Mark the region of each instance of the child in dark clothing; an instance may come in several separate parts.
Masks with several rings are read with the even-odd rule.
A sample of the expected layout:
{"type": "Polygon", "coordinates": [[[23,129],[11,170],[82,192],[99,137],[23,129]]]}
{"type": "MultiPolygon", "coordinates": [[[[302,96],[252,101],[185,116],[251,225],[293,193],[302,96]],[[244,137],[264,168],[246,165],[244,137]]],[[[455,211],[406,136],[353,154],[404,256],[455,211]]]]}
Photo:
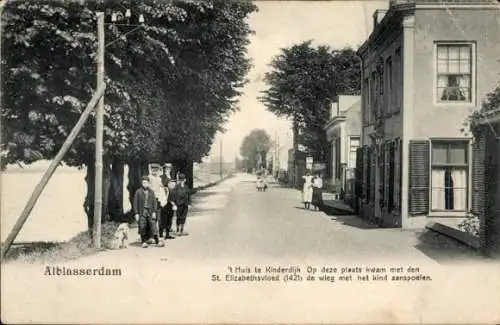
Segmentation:
{"type": "Polygon", "coordinates": [[[157,214],[156,216],[157,203],[154,192],[149,187],[149,177],[145,175],[142,179],[142,187],[137,190],[134,196],[134,200],[133,209],[135,218],[138,223],[140,238],[141,236],[142,247],[147,248],[148,244],[147,242],[151,235],[152,235],[156,244],[159,245],[159,240],[157,230],[157,214]]]}
{"type": "Polygon", "coordinates": [[[176,213],[177,235],[181,236],[188,235],[184,230],[186,220],[189,206],[190,202],[190,196],[191,192],[190,188],[186,185],[186,176],[182,172],[179,176],[179,182],[174,189],[173,194],[172,201],[173,209],[176,213]]]}

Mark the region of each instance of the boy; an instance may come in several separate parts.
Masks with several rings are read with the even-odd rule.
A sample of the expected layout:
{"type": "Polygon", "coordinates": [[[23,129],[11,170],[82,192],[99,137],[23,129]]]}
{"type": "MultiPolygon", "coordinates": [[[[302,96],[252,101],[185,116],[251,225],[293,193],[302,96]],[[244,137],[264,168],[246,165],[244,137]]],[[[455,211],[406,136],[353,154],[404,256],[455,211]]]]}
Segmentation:
{"type": "Polygon", "coordinates": [[[166,205],[162,208],[161,215],[161,219],[159,235],[161,238],[163,235],[164,230],[165,232],[165,239],[172,239],[176,238],[171,235],[172,231],[172,223],[174,215],[173,204],[173,193],[176,183],[174,180],[170,180],[167,184],[165,191],[166,193],[167,201],[166,205]]]}
{"type": "Polygon", "coordinates": [[[189,207],[190,203],[190,197],[191,191],[186,183],[186,177],[183,173],[179,173],[179,183],[175,187],[173,192],[172,201],[173,210],[176,211],[177,236],[184,236],[189,234],[184,232],[184,228],[189,207]]]}
{"type": "Polygon", "coordinates": [[[156,219],[157,217],[156,212],[157,204],[154,192],[150,189],[149,178],[148,176],[142,176],[142,186],[136,192],[134,196],[134,202],[133,207],[134,215],[139,227],[139,233],[143,248],[147,248],[150,235],[152,235],[156,244],[160,245],[156,227],[157,224],[156,219]]]}

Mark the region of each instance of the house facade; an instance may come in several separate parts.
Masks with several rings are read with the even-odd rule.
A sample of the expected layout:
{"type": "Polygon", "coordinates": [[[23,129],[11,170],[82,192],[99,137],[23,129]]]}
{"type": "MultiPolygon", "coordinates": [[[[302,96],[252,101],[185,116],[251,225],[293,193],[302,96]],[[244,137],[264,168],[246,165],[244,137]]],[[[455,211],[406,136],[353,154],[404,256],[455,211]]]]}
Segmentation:
{"type": "Polygon", "coordinates": [[[360,208],[360,215],[388,227],[420,228],[433,218],[463,218],[472,206],[472,139],[463,133],[463,123],[472,110],[479,106],[483,97],[495,87],[500,69],[500,34],[497,27],[500,14],[496,1],[480,0],[447,0],[441,1],[419,0],[391,1],[388,11],[376,11],[374,15],[374,31],[358,51],[362,61],[362,115],[361,148],[358,152],[356,187],[356,198],[360,208]]]}
{"type": "Polygon", "coordinates": [[[344,200],[349,203],[354,203],[354,172],[356,165],[356,160],[357,150],[360,146],[361,140],[361,96],[350,96],[340,95],[332,105],[331,110],[330,119],[324,127],[329,145],[329,150],[327,168],[328,182],[332,184],[338,184],[343,194],[344,200]]]}

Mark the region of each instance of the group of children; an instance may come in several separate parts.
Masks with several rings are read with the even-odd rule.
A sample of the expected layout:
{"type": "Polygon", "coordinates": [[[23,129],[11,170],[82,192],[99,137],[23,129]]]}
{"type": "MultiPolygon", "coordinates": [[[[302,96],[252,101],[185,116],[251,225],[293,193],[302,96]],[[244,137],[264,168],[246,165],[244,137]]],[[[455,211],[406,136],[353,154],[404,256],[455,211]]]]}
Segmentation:
{"type": "Polygon", "coordinates": [[[176,236],[183,236],[187,235],[184,228],[190,203],[190,196],[191,192],[189,187],[186,183],[186,176],[181,173],[177,176],[177,181],[171,177],[170,172],[171,165],[167,164],[163,166],[163,175],[159,175],[160,166],[154,166],[150,168],[150,176],[142,176],[142,186],[135,193],[133,203],[133,208],[134,216],[138,224],[140,238],[142,247],[147,248],[151,244],[155,244],[159,247],[163,247],[164,243],[163,239],[172,239],[176,236]],[[176,218],[176,232],[172,230],[174,214],[176,218]]]}

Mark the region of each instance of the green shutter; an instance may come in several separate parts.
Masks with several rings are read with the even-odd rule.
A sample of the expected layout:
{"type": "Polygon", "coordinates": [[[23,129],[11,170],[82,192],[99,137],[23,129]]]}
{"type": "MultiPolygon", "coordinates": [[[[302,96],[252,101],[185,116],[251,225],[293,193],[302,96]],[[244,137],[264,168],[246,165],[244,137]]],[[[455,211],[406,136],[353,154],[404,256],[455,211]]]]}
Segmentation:
{"type": "Polygon", "coordinates": [[[485,150],[485,139],[484,135],[476,138],[472,145],[472,172],[471,176],[472,184],[472,200],[471,209],[472,213],[479,216],[483,216],[485,214],[486,204],[485,199],[486,195],[485,178],[485,157],[486,159],[485,150]]]}
{"type": "Polygon", "coordinates": [[[410,140],[409,161],[409,213],[412,215],[418,215],[427,214],[429,210],[429,177],[430,179],[429,170],[429,141],[425,140],[410,140]]]}

